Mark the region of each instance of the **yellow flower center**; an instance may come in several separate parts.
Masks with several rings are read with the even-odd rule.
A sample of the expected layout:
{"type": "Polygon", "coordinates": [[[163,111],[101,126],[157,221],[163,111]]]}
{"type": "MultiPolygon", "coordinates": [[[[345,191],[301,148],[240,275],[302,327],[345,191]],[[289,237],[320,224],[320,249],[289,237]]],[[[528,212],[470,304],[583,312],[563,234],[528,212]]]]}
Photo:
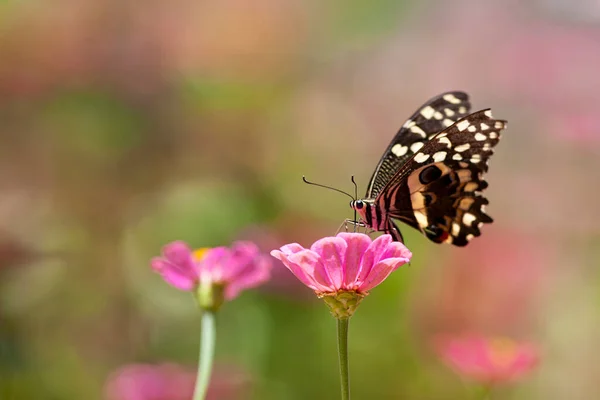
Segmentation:
{"type": "Polygon", "coordinates": [[[193,256],[196,261],[201,261],[209,250],[211,250],[211,248],[200,248],[195,250],[194,249],[193,256]]]}
{"type": "Polygon", "coordinates": [[[498,366],[503,367],[510,365],[514,361],[516,357],[518,352],[518,348],[517,344],[513,340],[506,338],[496,338],[491,340],[490,339],[488,353],[491,361],[493,364],[498,366]]]}

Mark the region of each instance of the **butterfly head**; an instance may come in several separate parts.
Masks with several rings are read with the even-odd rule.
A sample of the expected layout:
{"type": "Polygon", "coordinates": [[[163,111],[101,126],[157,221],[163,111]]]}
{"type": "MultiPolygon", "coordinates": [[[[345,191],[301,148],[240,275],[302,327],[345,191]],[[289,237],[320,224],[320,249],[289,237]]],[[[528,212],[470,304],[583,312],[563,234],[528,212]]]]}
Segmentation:
{"type": "Polygon", "coordinates": [[[358,211],[362,210],[365,206],[365,204],[363,200],[352,200],[350,203],[350,207],[354,210],[358,211]]]}
{"type": "Polygon", "coordinates": [[[361,220],[367,222],[371,220],[366,214],[370,214],[372,209],[370,200],[364,200],[358,199],[350,201],[350,207],[359,215],[361,220]]]}

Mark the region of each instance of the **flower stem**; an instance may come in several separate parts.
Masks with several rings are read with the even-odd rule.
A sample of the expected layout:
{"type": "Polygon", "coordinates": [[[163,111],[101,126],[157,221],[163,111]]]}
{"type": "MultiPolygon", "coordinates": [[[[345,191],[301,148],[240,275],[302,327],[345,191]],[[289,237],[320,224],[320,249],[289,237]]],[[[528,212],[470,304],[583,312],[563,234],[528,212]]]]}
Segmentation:
{"type": "Polygon", "coordinates": [[[198,369],[194,393],[193,400],[204,400],[206,396],[212,370],[215,346],[216,338],[216,326],[215,313],[212,311],[204,310],[202,315],[200,348],[198,369]]]}
{"type": "Polygon", "coordinates": [[[350,400],[349,375],[348,350],[348,332],[349,318],[341,318],[337,320],[338,349],[341,387],[341,395],[342,400],[350,400]]]}

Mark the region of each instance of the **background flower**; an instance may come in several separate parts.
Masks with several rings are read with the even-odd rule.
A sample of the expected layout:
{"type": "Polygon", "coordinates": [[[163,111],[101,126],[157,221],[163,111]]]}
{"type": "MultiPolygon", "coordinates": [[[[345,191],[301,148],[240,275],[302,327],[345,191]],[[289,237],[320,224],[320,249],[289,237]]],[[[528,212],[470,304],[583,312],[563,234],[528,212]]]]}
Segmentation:
{"type": "Polygon", "coordinates": [[[539,355],[537,349],[531,343],[523,342],[517,342],[511,339],[503,337],[486,337],[475,335],[466,335],[461,337],[439,337],[435,344],[436,350],[441,358],[460,375],[476,380],[486,385],[508,383],[524,377],[528,373],[538,364],[539,355]]]}
{"type": "MultiPolygon", "coordinates": [[[[107,380],[104,391],[106,400],[188,400],[192,398],[196,376],[196,372],[193,368],[189,368],[173,363],[166,363],[162,364],[134,364],[123,366],[112,373],[107,380]]],[[[221,366],[217,367],[210,384],[207,395],[208,400],[224,399],[225,400],[244,399],[249,397],[244,393],[248,390],[249,379],[247,375],[238,369],[231,367],[221,366]]]]}
{"type": "Polygon", "coordinates": [[[225,299],[231,300],[239,295],[242,290],[255,287],[268,280],[270,276],[271,262],[267,257],[262,255],[254,244],[250,242],[235,242],[231,248],[219,247],[192,252],[188,245],[181,241],[176,241],[165,246],[163,250],[163,257],[156,257],[152,259],[151,264],[153,269],[161,274],[168,283],[179,289],[188,291],[194,289],[202,282],[212,285],[223,286],[225,290],[225,299]]]}

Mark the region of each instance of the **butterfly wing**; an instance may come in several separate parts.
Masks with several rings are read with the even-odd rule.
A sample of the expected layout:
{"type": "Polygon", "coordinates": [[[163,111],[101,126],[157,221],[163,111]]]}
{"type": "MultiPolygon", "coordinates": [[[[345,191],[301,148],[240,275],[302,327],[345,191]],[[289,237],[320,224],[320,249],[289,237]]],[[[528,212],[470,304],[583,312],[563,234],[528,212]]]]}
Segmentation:
{"type": "Polygon", "coordinates": [[[431,240],[438,243],[446,242],[459,246],[465,246],[472,238],[480,235],[481,224],[493,222],[485,212],[485,206],[488,202],[481,192],[488,186],[483,177],[488,168],[488,161],[500,138],[501,131],[506,128],[506,121],[494,119],[490,110],[483,110],[464,117],[448,128],[439,133],[417,150],[397,172],[382,190],[375,202],[386,208],[389,216],[399,219],[424,233],[431,240]]]}
{"type": "Polygon", "coordinates": [[[370,180],[365,198],[375,198],[397,172],[400,167],[434,135],[449,127],[458,120],[466,116],[470,110],[470,103],[467,93],[454,91],[441,94],[431,99],[421,106],[404,124],[397,133],[382,156],[370,180]]]}

